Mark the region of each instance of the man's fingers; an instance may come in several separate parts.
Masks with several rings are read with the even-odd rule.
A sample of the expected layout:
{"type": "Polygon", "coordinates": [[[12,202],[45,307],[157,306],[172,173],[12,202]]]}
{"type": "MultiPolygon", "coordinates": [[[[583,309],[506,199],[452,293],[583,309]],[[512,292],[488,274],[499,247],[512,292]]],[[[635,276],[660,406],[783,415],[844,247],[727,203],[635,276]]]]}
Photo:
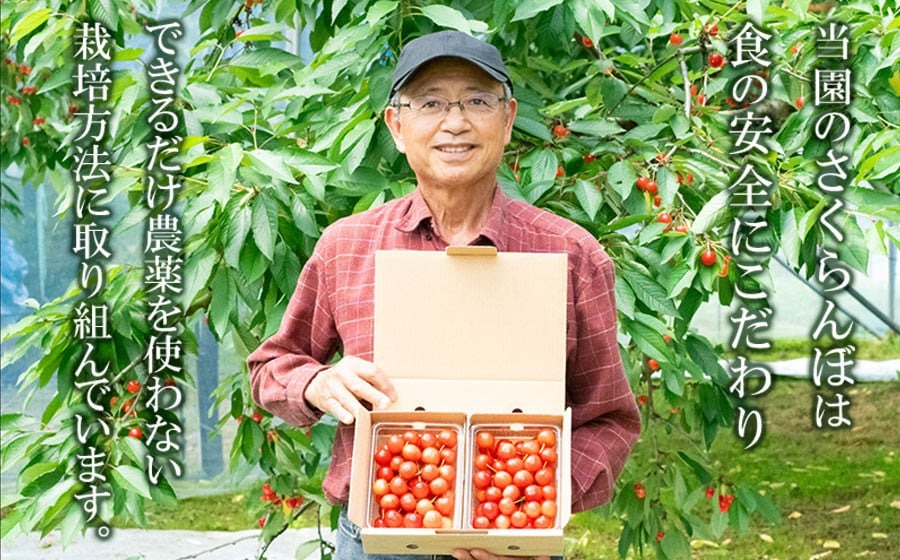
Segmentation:
{"type": "Polygon", "coordinates": [[[389,378],[373,363],[354,357],[353,368],[356,374],[374,388],[382,395],[387,397],[388,401],[383,401],[367,399],[375,405],[384,408],[392,401],[396,400],[397,396],[396,392],[389,378]]]}
{"type": "Polygon", "coordinates": [[[350,424],[354,422],[356,409],[353,407],[352,412],[336,397],[330,396],[325,399],[326,406],[324,410],[331,412],[339,421],[346,424],[350,424]]]}

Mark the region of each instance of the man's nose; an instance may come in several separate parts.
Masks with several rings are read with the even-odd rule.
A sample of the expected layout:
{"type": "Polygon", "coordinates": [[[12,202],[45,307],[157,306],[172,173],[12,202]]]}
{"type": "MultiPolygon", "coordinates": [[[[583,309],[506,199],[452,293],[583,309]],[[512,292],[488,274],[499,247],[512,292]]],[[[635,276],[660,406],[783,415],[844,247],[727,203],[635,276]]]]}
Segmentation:
{"type": "Polygon", "coordinates": [[[442,122],[443,126],[448,129],[463,129],[469,127],[470,123],[462,102],[459,101],[455,102],[449,103],[443,117],[442,122]]]}

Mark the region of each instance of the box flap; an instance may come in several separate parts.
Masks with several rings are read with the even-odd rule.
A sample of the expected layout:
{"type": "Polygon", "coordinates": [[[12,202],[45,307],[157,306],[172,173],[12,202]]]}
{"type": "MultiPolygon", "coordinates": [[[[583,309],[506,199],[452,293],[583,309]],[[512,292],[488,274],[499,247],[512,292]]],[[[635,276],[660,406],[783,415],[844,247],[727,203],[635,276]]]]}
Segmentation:
{"type": "Polygon", "coordinates": [[[376,251],[374,343],[374,361],[395,382],[400,397],[392,409],[463,410],[470,412],[501,412],[496,399],[499,392],[513,391],[513,399],[526,412],[556,412],[563,410],[565,398],[565,374],[567,254],[460,251],[397,251],[376,251]]]}

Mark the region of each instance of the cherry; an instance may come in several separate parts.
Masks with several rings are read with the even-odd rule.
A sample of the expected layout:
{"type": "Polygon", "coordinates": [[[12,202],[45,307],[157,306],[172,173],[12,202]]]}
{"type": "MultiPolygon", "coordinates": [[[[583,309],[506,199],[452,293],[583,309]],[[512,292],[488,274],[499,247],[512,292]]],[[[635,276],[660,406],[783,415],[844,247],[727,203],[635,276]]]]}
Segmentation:
{"type": "Polygon", "coordinates": [[[682,44],[684,39],[683,40],[683,36],[678,33],[671,33],[670,36],[669,41],[673,46],[677,46],[682,44]]]}
{"type": "Polygon", "coordinates": [[[22,144],[27,147],[30,145],[30,139],[26,137],[22,139],[22,144]]]}
{"type": "Polygon", "coordinates": [[[129,393],[134,394],[138,393],[141,388],[141,384],[136,380],[131,380],[126,384],[126,389],[129,393]]]}
{"type": "Polygon", "coordinates": [[[657,371],[660,369],[660,365],[658,361],[657,360],[653,358],[649,358],[647,361],[647,365],[649,369],[653,371],[657,371]]]}
{"type": "Polygon", "coordinates": [[[696,101],[698,105],[703,106],[707,105],[706,104],[707,99],[705,95],[703,94],[698,94],[696,97],[696,101]]]}
{"type": "Polygon", "coordinates": [[[664,212],[659,215],[657,219],[659,223],[671,224],[672,220],[672,216],[669,214],[664,212]]]}
{"type": "Polygon", "coordinates": [[[557,178],[561,178],[565,176],[565,170],[562,168],[564,167],[558,167],[556,171],[556,176],[557,178]]]}
{"type": "Polygon", "coordinates": [[[638,499],[644,499],[646,496],[646,491],[642,483],[636,483],[634,486],[634,490],[635,494],[638,499]]]}
{"type": "Polygon", "coordinates": [[[251,415],[251,419],[255,422],[258,423],[262,421],[263,419],[263,414],[259,411],[253,411],[255,412],[251,415]]]}
{"type": "Polygon", "coordinates": [[[655,195],[658,191],[658,185],[656,181],[649,181],[646,191],[647,192],[652,195],[655,195]]]}
{"type": "Polygon", "coordinates": [[[555,136],[559,137],[563,137],[572,133],[566,127],[561,124],[558,124],[553,127],[552,131],[555,136]]]}
{"type": "Polygon", "coordinates": [[[258,520],[258,524],[261,529],[265,527],[266,521],[266,517],[260,517],[258,520]]]}
{"type": "Polygon", "coordinates": [[[705,496],[708,500],[709,499],[713,498],[716,492],[715,488],[709,487],[705,489],[705,496]]]}
{"type": "Polygon", "coordinates": [[[665,533],[661,531],[657,533],[656,538],[657,542],[661,542],[663,540],[665,533]]]}
{"type": "Polygon", "coordinates": [[[700,258],[701,262],[704,266],[713,266],[717,259],[716,255],[714,251],[708,249],[702,253],[700,258]]]}
{"type": "Polygon", "coordinates": [[[708,60],[711,67],[718,68],[724,65],[724,59],[722,55],[718,53],[713,53],[709,55],[708,60]]]}
{"type": "Polygon", "coordinates": [[[645,395],[639,395],[636,400],[639,406],[644,406],[648,403],[647,398],[645,395]]]}
{"type": "Polygon", "coordinates": [[[802,109],[804,106],[805,101],[805,97],[801,96],[795,100],[795,104],[798,109],[802,109]]]}
{"type": "Polygon", "coordinates": [[[587,48],[592,48],[594,45],[593,40],[586,36],[582,36],[581,40],[583,45],[587,48]]]}
{"type": "Polygon", "coordinates": [[[650,181],[649,177],[639,176],[636,181],[636,185],[639,190],[646,191],[649,185],[650,181]]]}
{"type": "Polygon", "coordinates": [[[589,164],[595,161],[596,160],[596,156],[592,153],[588,153],[583,155],[583,159],[585,164],[589,164]]]}
{"type": "Polygon", "coordinates": [[[706,26],[706,30],[709,35],[713,37],[717,36],[719,31],[718,27],[714,24],[715,25],[708,25],[706,26]]]}
{"type": "Polygon", "coordinates": [[[661,196],[657,195],[655,195],[653,199],[653,203],[655,207],[660,207],[662,201],[661,196]]]}
{"type": "Polygon", "coordinates": [[[690,87],[690,94],[693,98],[694,97],[696,96],[698,92],[698,88],[696,84],[692,84],[690,87]]]}
{"type": "Polygon", "coordinates": [[[129,430],[128,435],[133,438],[137,439],[141,439],[143,434],[141,428],[137,427],[134,427],[129,430]]]}

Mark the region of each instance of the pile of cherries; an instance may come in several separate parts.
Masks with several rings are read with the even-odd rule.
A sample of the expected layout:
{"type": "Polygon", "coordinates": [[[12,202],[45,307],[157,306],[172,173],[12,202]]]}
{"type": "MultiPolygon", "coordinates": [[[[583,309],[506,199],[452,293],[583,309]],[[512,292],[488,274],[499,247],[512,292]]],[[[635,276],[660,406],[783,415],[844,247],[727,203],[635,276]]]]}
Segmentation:
{"type": "Polygon", "coordinates": [[[476,430],[475,443],[476,450],[473,454],[473,509],[472,527],[478,529],[552,528],[556,525],[557,505],[556,466],[558,457],[556,432],[549,428],[542,428],[532,438],[498,438],[491,429],[476,430]]]}
{"type": "Polygon", "coordinates": [[[377,516],[370,522],[373,528],[452,528],[455,499],[454,488],[456,468],[458,433],[451,429],[443,429],[438,431],[412,430],[390,435],[374,454],[375,469],[372,486],[373,497],[377,506],[377,516]]]}

